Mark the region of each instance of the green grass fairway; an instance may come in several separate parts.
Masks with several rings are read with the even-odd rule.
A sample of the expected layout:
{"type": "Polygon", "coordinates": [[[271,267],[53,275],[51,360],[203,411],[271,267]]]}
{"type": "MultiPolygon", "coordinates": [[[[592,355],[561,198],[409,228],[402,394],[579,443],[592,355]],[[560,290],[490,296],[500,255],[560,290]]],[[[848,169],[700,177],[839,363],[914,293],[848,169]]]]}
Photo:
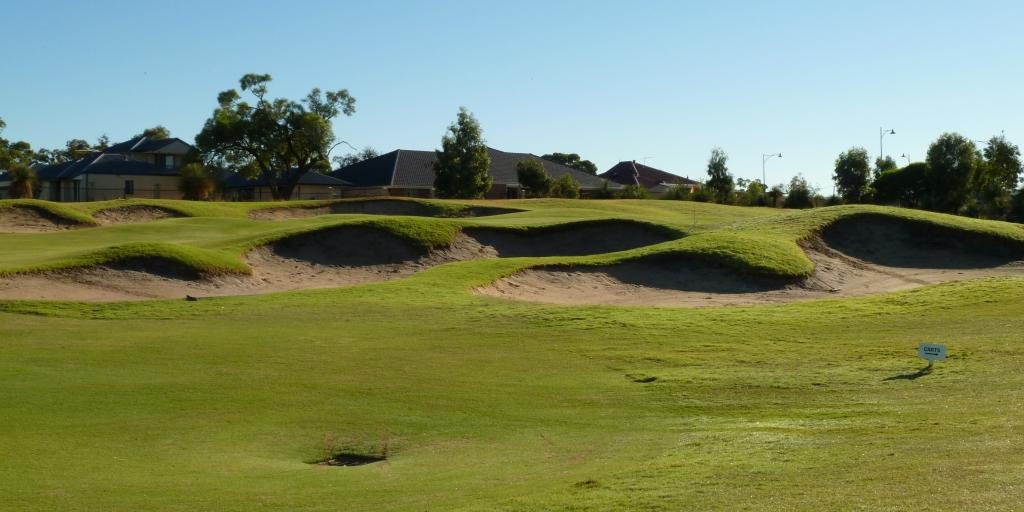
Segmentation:
{"type": "MultiPolygon", "coordinates": [[[[693,309],[553,306],[480,297],[469,290],[526,267],[554,263],[601,264],[667,251],[719,260],[749,274],[801,276],[813,268],[796,243],[838,219],[861,215],[893,216],[1022,245],[1021,226],[864,205],[794,212],[685,202],[525,200],[472,203],[523,209],[521,213],[473,218],[337,215],[278,221],[249,220],[248,211],[269,205],[159,202],[187,216],[150,222],[31,234],[0,234],[0,274],[87,265],[141,255],[167,257],[210,273],[246,273],[243,252],[273,239],[345,223],[370,223],[426,246],[443,246],[463,227],[482,226],[529,230],[570,222],[627,219],[662,225],[682,238],[653,246],[596,256],[490,259],[443,264],[401,280],[354,287],[215,299],[108,303],[0,301],[0,510],[417,510],[809,510],[1016,510],[1024,498],[1024,277],[978,279],[873,296],[772,306],[693,309]],[[915,349],[920,341],[947,343],[951,357],[924,376],[915,349]],[[383,462],[347,468],[311,464],[340,453],[388,456],[383,462]]],[[[99,204],[43,205],[87,225],[99,204]]]]}

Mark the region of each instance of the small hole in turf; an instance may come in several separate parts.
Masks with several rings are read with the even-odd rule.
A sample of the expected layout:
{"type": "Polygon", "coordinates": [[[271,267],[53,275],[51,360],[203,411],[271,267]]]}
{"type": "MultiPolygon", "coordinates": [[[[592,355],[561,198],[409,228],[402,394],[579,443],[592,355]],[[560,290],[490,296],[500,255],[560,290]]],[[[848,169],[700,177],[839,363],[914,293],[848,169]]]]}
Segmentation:
{"type": "Polygon", "coordinates": [[[656,381],[658,377],[639,373],[635,373],[633,374],[627,374],[626,377],[634,382],[639,383],[648,383],[656,381]]]}
{"type": "Polygon", "coordinates": [[[341,453],[324,460],[316,462],[316,464],[328,466],[358,466],[370,464],[385,460],[384,457],[366,455],[349,453],[341,453]]]}

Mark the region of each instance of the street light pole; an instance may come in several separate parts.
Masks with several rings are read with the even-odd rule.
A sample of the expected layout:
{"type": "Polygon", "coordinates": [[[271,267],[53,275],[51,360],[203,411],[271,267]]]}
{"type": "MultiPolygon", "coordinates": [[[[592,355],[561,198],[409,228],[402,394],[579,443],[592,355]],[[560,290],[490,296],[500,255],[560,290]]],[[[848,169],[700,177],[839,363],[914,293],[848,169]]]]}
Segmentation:
{"type": "Polygon", "coordinates": [[[880,143],[880,147],[879,160],[884,159],[883,139],[885,135],[891,134],[895,134],[894,129],[890,129],[886,130],[886,129],[880,127],[879,132],[880,143]]]}
{"type": "Polygon", "coordinates": [[[763,177],[762,175],[763,185],[767,191],[766,168],[766,162],[770,159],[774,157],[782,157],[781,153],[775,153],[771,154],[762,154],[762,171],[763,177]]]}
{"type": "Polygon", "coordinates": [[[901,158],[905,158],[907,160],[908,164],[908,166],[911,162],[911,158],[909,154],[905,153],[901,155],[901,158]]]}

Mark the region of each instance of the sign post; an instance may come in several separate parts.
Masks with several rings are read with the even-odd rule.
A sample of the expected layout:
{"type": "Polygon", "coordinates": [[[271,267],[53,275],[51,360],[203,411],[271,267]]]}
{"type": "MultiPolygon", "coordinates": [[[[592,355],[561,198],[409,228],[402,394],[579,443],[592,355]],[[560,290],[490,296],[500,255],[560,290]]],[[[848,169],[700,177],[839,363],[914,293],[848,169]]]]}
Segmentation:
{"type": "Polygon", "coordinates": [[[920,343],[918,349],[918,357],[924,359],[928,360],[928,368],[930,369],[935,361],[942,361],[946,359],[947,353],[947,349],[945,345],[939,344],[920,343]]]}

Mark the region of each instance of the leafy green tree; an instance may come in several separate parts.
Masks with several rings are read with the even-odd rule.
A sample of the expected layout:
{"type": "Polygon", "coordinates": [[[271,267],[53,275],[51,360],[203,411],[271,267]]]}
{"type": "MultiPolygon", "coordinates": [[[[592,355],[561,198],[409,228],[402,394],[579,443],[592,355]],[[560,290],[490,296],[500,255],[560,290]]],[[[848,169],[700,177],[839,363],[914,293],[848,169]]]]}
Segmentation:
{"type": "Polygon", "coordinates": [[[534,197],[545,197],[548,193],[552,185],[552,181],[546,172],[541,162],[531,159],[525,159],[518,162],[516,166],[518,181],[528,192],[529,196],[534,197]]]}
{"type": "Polygon", "coordinates": [[[170,131],[165,127],[161,125],[158,125],[151,128],[148,128],[139,134],[137,134],[133,137],[145,137],[153,139],[166,139],[171,137],[170,131]]]}
{"type": "Polygon", "coordinates": [[[442,137],[442,149],[437,151],[434,165],[435,177],[434,187],[440,197],[472,199],[481,197],[491,188],[492,178],[489,173],[490,161],[486,145],[482,137],[482,129],[479,123],[465,107],[460,107],[457,121],[448,127],[448,132],[442,137]]]}
{"type": "Polygon", "coordinates": [[[996,136],[989,140],[982,152],[986,164],[982,176],[982,181],[990,182],[1001,189],[1009,193],[1015,189],[1024,168],[1022,165],[1020,148],[1010,142],[1003,136],[996,136]]]}
{"type": "Polygon", "coordinates": [[[848,203],[860,203],[868,190],[870,171],[868,152],[864,148],[854,147],[840,154],[836,159],[833,179],[836,185],[838,194],[848,203]]]}
{"type": "MultiPolygon", "coordinates": [[[[12,170],[16,167],[21,166],[27,167],[37,160],[37,153],[33,151],[30,144],[24,141],[11,141],[4,138],[0,137],[0,171],[5,170],[12,170]]],[[[6,123],[0,118],[0,133],[7,127],[6,123]]]]}
{"type": "Polygon", "coordinates": [[[806,180],[802,175],[798,174],[792,178],[789,184],[785,199],[783,204],[785,208],[792,208],[797,209],[810,208],[814,206],[813,201],[814,192],[808,184],[806,180]]]}
{"type": "Polygon", "coordinates": [[[734,186],[734,180],[727,167],[728,156],[725,151],[720,148],[714,148],[711,153],[707,166],[707,171],[709,178],[705,185],[708,192],[716,202],[724,204],[731,202],[734,186]]]}
{"type": "Polygon", "coordinates": [[[201,163],[193,162],[185,165],[181,168],[178,187],[186,200],[206,200],[210,199],[214,192],[216,187],[213,178],[210,176],[201,163]]]}
{"type": "Polygon", "coordinates": [[[333,158],[333,161],[338,168],[342,168],[357,163],[377,157],[380,154],[373,148],[368,146],[354,153],[349,153],[343,156],[338,156],[333,158]]]}
{"type": "Polygon", "coordinates": [[[929,147],[926,160],[930,170],[928,208],[946,212],[956,212],[967,200],[978,162],[974,143],[958,133],[944,133],[929,147]]]}
{"type": "Polygon", "coordinates": [[[549,161],[558,163],[566,166],[575,169],[591,174],[596,175],[598,168],[592,161],[581,159],[580,155],[575,153],[556,153],[542,155],[541,158],[549,161]]]}
{"type": "Polygon", "coordinates": [[[894,169],[883,172],[872,184],[874,191],[874,201],[880,204],[884,204],[915,208],[920,207],[926,199],[928,192],[928,178],[930,173],[927,163],[921,162],[916,162],[901,169],[894,169]]]}
{"type": "Polygon", "coordinates": [[[873,177],[876,178],[883,172],[888,170],[892,170],[898,168],[897,162],[890,156],[880,157],[875,159],[875,166],[873,170],[873,177]]]}
{"type": "Polygon", "coordinates": [[[340,114],[351,116],[355,111],[355,99],[345,90],[323,92],[316,87],[300,102],[282,98],[267,98],[268,84],[272,79],[270,75],[248,74],[240,79],[240,90],[250,92],[255,98],[255,104],[243,100],[238,91],[231,89],[218,94],[218,105],[196,138],[197,147],[212,163],[233,169],[248,177],[260,176],[267,179],[272,197],[279,200],[290,198],[301,176],[310,171],[326,171],[331,168],[327,156],[332,143],[335,139],[331,121],[340,114]]]}
{"type": "Polygon", "coordinates": [[[1012,194],[1018,181],[1021,171],[1020,151],[1018,147],[1006,140],[1004,136],[990,138],[980,155],[973,181],[973,197],[968,200],[968,212],[977,216],[994,219],[1004,219],[1012,208],[1012,194]]]}
{"type": "Polygon", "coordinates": [[[765,194],[766,200],[766,205],[774,208],[779,207],[779,203],[785,195],[785,192],[782,185],[775,185],[765,194]]]}
{"type": "Polygon", "coordinates": [[[563,174],[553,182],[550,193],[552,197],[571,199],[575,199],[579,198],[580,192],[580,188],[579,184],[570,173],[563,174]]]}

